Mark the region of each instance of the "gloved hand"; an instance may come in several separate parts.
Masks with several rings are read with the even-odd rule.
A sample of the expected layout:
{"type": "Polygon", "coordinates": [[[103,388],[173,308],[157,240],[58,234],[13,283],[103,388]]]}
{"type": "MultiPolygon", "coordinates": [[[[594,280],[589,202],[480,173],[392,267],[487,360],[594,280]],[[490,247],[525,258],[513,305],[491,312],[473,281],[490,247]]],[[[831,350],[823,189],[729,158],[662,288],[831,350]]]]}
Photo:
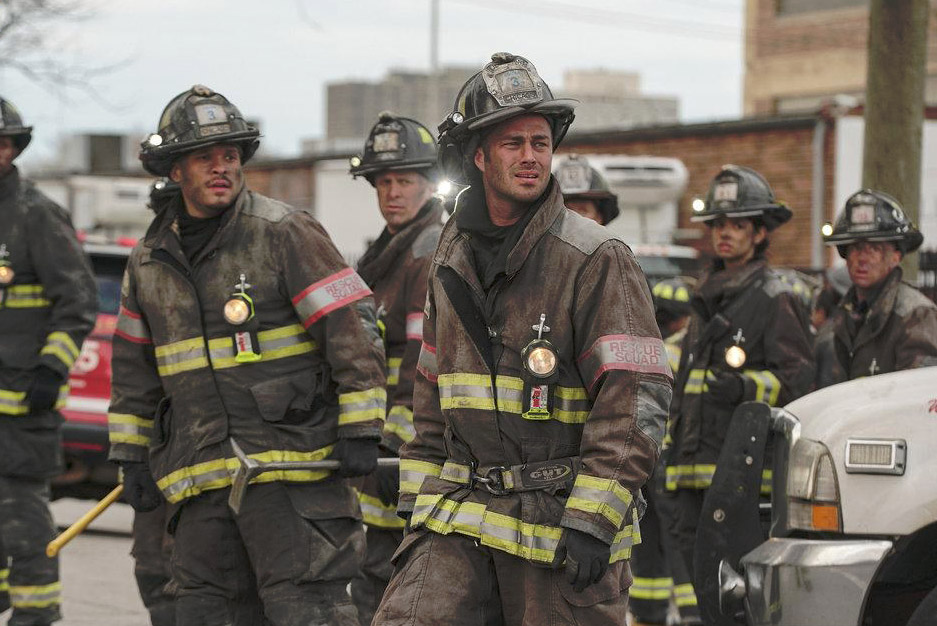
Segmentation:
{"type": "Polygon", "coordinates": [[[745,387],[743,377],[738,373],[721,370],[709,370],[706,376],[706,384],[708,388],[706,395],[718,402],[730,405],[740,404],[743,399],[745,387]]]}
{"type": "Polygon", "coordinates": [[[157,508],[163,500],[163,496],[156,484],[146,462],[125,462],[120,463],[124,476],[123,483],[124,487],[123,494],[126,501],[138,512],[148,512],[157,508]]]}
{"type": "Polygon", "coordinates": [[[379,439],[354,439],[339,439],[334,449],[333,456],[340,460],[341,464],[338,474],[344,478],[364,475],[372,473],[377,466],[379,439]]]}
{"type": "Polygon", "coordinates": [[[63,383],[63,378],[54,370],[44,365],[40,365],[34,371],[33,381],[27,393],[26,399],[31,413],[46,412],[54,407],[58,399],[60,389],[63,383]]]}
{"type": "Polygon", "coordinates": [[[374,473],[378,497],[385,506],[389,506],[396,505],[399,495],[399,467],[377,467],[374,473]]]}
{"type": "Polygon", "coordinates": [[[610,546],[602,541],[584,532],[572,529],[565,529],[566,572],[567,580],[577,593],[582,591],[587,587],[601,580],[609,568],[610,552],[610,546]]]}

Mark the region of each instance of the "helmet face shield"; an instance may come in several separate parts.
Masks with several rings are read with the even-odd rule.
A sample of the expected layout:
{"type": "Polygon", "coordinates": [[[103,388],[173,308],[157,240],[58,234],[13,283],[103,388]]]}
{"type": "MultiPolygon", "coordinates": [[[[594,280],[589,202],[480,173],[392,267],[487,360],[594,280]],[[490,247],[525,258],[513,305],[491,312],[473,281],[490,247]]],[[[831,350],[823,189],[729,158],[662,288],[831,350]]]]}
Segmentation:
{"type": "Polygon", "coordinates": [[[170,101],[161,114],[157,132],[150,135],[141,145],[140,160],[147,171],[158,176],[167,176],[176,158],[205,146],[227,143],[235,144],[240,150],[242,163],[246,163],[253,155],[259,145],[259,132],[247,123],[237,108],[223,96],[202,85],[195,85],[189,90],[178,95],[170,101]]]}
{"type": "Polygon", "coordinates": [[[364,176],[373,186],[375,176],[385,170],[416,170],[431,180],[435,181],[437,159],[436,142],[428,129],[415,120],[395,115],[389,112],[382,112],[379,116],[378,122],[373,126],[365,143],[363,153],[350,159],[350,172],[353,177],[364,176]]]}

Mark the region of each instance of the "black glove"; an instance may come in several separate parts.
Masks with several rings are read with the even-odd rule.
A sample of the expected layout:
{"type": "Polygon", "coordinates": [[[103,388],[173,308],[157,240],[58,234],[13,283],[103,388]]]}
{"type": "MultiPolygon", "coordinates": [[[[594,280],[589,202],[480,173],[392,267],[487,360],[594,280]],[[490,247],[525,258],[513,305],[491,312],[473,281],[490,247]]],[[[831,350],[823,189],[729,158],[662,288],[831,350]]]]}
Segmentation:
{"type": "Polygon", "coordinates": [[[148,512],[157,508],[163,500],[163,496],[151,474],[147,462],[121,462],[124,476],[123,482],[124,488],[123,492],[124,498],[137,512],[148,512]]]}
{"type": "Polygon", "coordinates": [[[610,546],[602,541],[584,532],[572,529],[566,529],[565,534],[566,572],[567,580],[577,593],[582,591],[587,587],[599,581],[606,573],[609,567],[610,553],[610,546]]]}
{"type": "Polygon", "coordinates": [[[335,446],[333,455],[340,460],[341,464],[338,474],[344,478],[364,475],[372,473],[377,466],[379,439],[340,439],[335,446]]]}
{"type": "Polygon", "coordinates": [[[386,506],[396,505],[399,497],[399,467],[378,467],[374,473],[378,498],[386,506]]]}
{"type": "Polygon", "coordinates": [[[745,388],[744,381],[741,375],[737,373],[720,370],[709,370],[706,376],[706,384],[709,390],[705,393],[712,399],[723,404],[734,405],[740,404],[743,399],[745,388]]]}
{"type": "Polygon", "coordinates": [[[47,411],[54,407],[58,399],[60,389],[63,383],[63,378],[59,373],[45,365],[40,365],[34,371],[33,381],[27,393],[26,399],[31,413],[37,413],[47,411]]]}

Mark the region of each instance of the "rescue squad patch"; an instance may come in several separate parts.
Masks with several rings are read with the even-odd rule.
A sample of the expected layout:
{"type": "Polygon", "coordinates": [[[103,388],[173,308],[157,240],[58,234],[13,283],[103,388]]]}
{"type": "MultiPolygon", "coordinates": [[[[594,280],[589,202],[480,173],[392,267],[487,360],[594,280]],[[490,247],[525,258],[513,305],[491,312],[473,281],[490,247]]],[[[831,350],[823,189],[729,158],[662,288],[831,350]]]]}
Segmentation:
{"type": "Polygon", "coordinates": [[[627,335],[607,335],[599,338],[578,360],[585,380],[588,380],[590,389],[602,374],[611,370],[625,370],[651,374],[660,374],[672,379],[673,375],[668,362],[663,341],[653,337],[639,337],[627,335]]]}

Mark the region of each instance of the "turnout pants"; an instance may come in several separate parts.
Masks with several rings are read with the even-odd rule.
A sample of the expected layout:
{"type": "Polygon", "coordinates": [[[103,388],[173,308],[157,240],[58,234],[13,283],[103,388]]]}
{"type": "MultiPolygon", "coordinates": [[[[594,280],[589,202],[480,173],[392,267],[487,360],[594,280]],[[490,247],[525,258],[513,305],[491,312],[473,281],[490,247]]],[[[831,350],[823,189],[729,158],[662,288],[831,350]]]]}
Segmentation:
{"type": "Polygon", "coordinates": [[[152,626],[175,626],[174,586],[171,581],[171,569],[172,539],[167,530],[169,519],[169,506],[165,501],[156,509],[146,513],[136,512],[133,519],[131,553],[134,559],[134,573],[141,598],[149,613],[152,626]]]}
{"type": "Polygon", "coordinates": [[[238,516],[226,505],[230,488],[206,492],[184,502],[176,516],[172,562],[173,581],[177,585],[176,626],[226,626],[230,624],[269,624],[273,626],[358,626],[357,614],[346,588],[358,571],[364,552],[364,532],[360,521],[352,518],[309,519],[307,499],[316,497],[315,486],[274,482],[250,485],[238,516]],[[262,615],[258,615],[258,605],[251,599],[258,595],[262,604],[262,615]]]}
{"type": "Polygon", "coordinates": [[[693,584],[694,576],[694,551],[698,526],[706,491],[693,489],[679,489],[675,491],[665,491],[660,494],[658,509],[668,536],[668,540],[673,549],[670,554],[669,562],[674,583],[674,596],[681,620],[681,624],[702,624],[700,614],[693,584]]]}
{"type": "Polygon", "coordinates": [[[367,553],[359,575],[352,581],[351,594],[362,625],[370,625],[389,581],[392,576],[394,568],[391,560],[403,537],[402,530],[384,528],[369,526],[366,531],[367,553]]]}
{"type": "Polygon", "coordinates": [[[662,473],[658,470],[651,479],[645,492],[648,507],[640,523],[642,542],[632,548],[631,563],[634,578],[634,582],[629,591],[631,612],[637,624],[660,625],[666,624],[673,591],[673,581],[670,572],[658,508],[659,495],[654,486],[655,481],[660,482],[657,477],[662,473]]]}
{"type": "MultiPolygon", "coordinates": [[[[58,559],[45,556],[46,545],[56,534],[49,506],[50,487],[47,480],[0,476],[0,541],[6,561],[0,563],[0,571],[7,570],[6,585],[13,611],[8,626],[30,626],[50,624],[61,619],[61,587],[58,576],[58,559]]],[[[0,572],[0,588],[3,584],[3,574],[0,572]]]]}
{"type": "Polygon", "coordinates": [[[567,582],[565,570],[537,567],[524,560],[501,551],[478,545],[472,538],[456,534],[442,535],[423,529],[407,535],[395,558],[396,569],[372,623],[376,626],[431,626],[550,626],[565,625],[620,626],[625,624],[631,575],[627,560],[614,564],[602,580],[577,594],[567,582]]]}

